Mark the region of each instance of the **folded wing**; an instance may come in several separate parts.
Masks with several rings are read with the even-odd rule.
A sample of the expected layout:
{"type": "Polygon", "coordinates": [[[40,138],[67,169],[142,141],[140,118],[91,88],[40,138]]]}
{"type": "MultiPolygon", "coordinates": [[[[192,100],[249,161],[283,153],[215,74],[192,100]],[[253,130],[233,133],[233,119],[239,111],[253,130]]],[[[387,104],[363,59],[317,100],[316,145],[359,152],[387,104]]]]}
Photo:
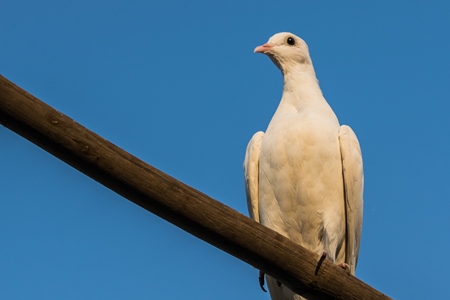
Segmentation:
{"type": "Polygon", "coordinates": [[[265,134],[261,131],[254,134],[247,147],[244,162],[244,171],[247,201],[249,213],[251,218],[258,222],[259,222],[259,207],[258,203],[259,199],[258,191],[259,187],[258,183],[259,175],[259,162],[261,145],[264,135],[265,134]]]}
{"type": "Polygon", "coordinates": [[[352,274],[354,274],[357,263],[360,245],[362,227],[363,207],[363,191],[364,185],[362,156],[360,146],[356,136],[349,126],[343,125],[340,129],[339,135],[343,172],[346,210],[346,257],[345,261],[349,266],[352,274]]]}

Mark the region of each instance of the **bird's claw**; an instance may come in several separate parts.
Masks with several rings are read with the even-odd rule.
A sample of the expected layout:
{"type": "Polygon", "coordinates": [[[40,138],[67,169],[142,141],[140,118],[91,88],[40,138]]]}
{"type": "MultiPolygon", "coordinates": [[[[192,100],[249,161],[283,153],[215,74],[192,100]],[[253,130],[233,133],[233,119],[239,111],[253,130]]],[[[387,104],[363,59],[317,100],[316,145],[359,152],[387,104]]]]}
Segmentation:
{"type": "Polygon", "coordinates": [[[345,270],[345,272],[346,270],[348,274],[351,274],[350,266],[346,263],[342,263],[338,264],[338,266],[345,270]]]}
{"type": "Polygon", "coordinates": [[[260,286],[263,291],[266,292],[267,292],[265,288],[264,287],[265,282],[264,275],[265,275],[264,272],[260,271],[259,272],[259,278],[258,276],[260,286]]]}
{"type": "MultiPolygon", "coordinates": [[[[259,271],[259,278],[258,276],[260,286],[263,291],[266,292],[268,291],[264,288],[265,282],[265,278],[264,280],[265,273],[261,271],[259,271]]],[[[279,288],[280,286],[281,288],[282,284],[281,282],[277,280],[278,281],[276,281],[279,288]]]]}

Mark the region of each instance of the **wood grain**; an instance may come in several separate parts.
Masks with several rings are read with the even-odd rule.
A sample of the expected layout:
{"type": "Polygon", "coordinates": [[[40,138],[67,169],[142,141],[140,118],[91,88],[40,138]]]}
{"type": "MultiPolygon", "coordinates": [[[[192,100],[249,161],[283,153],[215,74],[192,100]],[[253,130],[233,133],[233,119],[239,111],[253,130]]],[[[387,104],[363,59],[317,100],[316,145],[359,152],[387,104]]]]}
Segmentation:
{"type": "MultiPolygon", "coordinates": [[[[275,232],[257,223],[236,211],[160,171],[128,153],[54,109],[0,75],[0,123],[102,184],[131,201],[201,239],[236,257],[274,277],[296,292],[317,299],[391,299],[328,261],[318,264],[319,257],[275,232]]],[[[255,270],[255,285],[248,287],[258,289],[257,274],[255,270]]]]}

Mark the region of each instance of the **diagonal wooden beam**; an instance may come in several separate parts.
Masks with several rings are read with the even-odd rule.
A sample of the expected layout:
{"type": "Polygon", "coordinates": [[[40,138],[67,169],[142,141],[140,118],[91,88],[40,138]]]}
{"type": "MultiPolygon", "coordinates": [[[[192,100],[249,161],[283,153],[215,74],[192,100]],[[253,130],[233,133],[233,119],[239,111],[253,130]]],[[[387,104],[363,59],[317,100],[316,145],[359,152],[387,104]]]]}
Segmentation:
{"type": "Polygon", "coordinates": [[[38,99],[0,75],[0,123],[102,184],[136,204],[203,240],[276,278],[295,292],[308,296],[313,295],[319,299],[391,299],[325,259],[321,264],[317,255],[301,247],[290,240],[250,219],[240,213],[175,179],[126,152],[38,99]]]}

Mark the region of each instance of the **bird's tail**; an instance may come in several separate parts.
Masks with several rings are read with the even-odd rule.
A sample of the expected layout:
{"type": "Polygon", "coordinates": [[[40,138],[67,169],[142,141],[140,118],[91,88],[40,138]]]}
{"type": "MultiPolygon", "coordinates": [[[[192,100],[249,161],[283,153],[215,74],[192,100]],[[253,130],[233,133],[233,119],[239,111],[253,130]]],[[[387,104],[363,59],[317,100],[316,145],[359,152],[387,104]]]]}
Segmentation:
{"type": "Polygon", "coordinates": [[[275,279],[271,277],[266,275],[267,283],[267,285],[269,289],[270,295],[272,300],[305,300],[307,299],[293,292],[285,286],[280,283],[275,279]]]}

